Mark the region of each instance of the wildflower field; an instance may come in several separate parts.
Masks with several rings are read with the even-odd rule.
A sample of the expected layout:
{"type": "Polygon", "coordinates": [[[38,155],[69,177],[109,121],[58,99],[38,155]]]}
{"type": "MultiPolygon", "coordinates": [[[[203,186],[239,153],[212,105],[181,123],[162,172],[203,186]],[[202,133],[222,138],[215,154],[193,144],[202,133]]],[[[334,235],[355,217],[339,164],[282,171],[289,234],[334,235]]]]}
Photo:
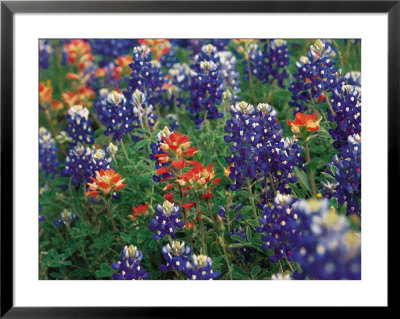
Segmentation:
{"type": "Polygon", "coordinates": [[[216,280],[311,279],[320,280],[361,279],[361,41],[356,39],[106,39],[41,39],[39,46],[39,279],[79,279],[216,280]]]}

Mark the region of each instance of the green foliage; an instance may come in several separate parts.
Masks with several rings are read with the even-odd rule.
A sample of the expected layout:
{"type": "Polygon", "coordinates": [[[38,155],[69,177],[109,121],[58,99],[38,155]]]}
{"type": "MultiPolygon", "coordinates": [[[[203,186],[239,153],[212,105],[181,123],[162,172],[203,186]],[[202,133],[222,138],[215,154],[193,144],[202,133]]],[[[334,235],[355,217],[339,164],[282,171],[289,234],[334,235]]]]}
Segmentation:
{"type": "MultiPolygon", "coordinates": [[[[229,114],[222,119],[207,121],[201,130],[196,130],[187,110],[175,107],[179,120],[179,132],[190,138],[193,147],[199,149],[194,158],[205,166],[213,164],[216,176],[223,178],[213,191],[213,203],[211,210],[217,225],[221,224],[216,213],[220,204],[226,208],[227,219],[217,230],[205,204],[200,203],[200,209],[206,213],[203,220],[206,247],[202,247],[199,222],[195,219],[195,228],[191,230],[184,228],[176,233],[176,239],[191,245],[194,253],[206,253],[213,259],[214,269],[221,272],[220,279],[270,279],[271,275],[280,271],[279,265],[270,263],[267,258],[272,254],[262,250],[260,236],[255,230],[260,221],[254,217],[252,202],[256,197],[246,189],[231,192],[229,188],[230,180],[223,175],[227,165],[224,158],[230,155],[229,145],[224,142],[225,121],[229,114]],[[245,262],[238,249],[243,247],[254,248],[257,252],[252,263],[245,262]],[[235,213],[228,208],[231,203],[242,203],[243,219],[235,220],[235,213]],[[229,232],[239,227],[247,227],[246,239],[236,235],[230,237],[229,232]]],[[[123,245],[113,229],[106,205],[100,202],[94,203],[84,195],[85,189],[70,186],[61,190],[60,185],[69,184],[69,180],[58,175],[53,179],[47,179],[40,173],[40,203],[42,207],[40,214],[47,218],[39,226],[40,244],[39,279],[110,279],[114,271],[110,265],[119,259],[123,245]],[[77,215],[70,227],[56,227],[53,223],[65,208],[77,215]]],[[[156,142],[156,133],[167,124],[162,110],[157,129],[133,133],[143,138],[135,143],[126,135],[111,164],[124,179],[127,186],[119,191],[120,199],[112,201],[112,214],[118,227],[120,237],[128,244],[137,246],[143,253],[142,265],[150,274],[150,279],[183,279],[172,272],[164,273],[159,270],[160,264],[165,263],[161,254],[161,248],[169,242],[166,238],[158,241],[154,240],[148,226],[154,215],[155,205],[163,203],[165,193],[163,189],[167,183],[155,183],[152,177],[156,172],[154,162],[149,159],[150,145],[156,142]],[[131,220],[132,208],[141,204],[149,204],[148,213],[131,220]]],[[[282,124],[284,137],[293,135],[286,123],[286,119],[293,119],[293,112],[288,103],[292,95],[287,88],[295,69],[295,63],[301,55],[306,55],[311,40],[287,40],[291,52],[288,72],[292,76],[284,81],[286,89],[262,83],[254,78],[254,87],[243,80],[243,67],[240,60],[237,65],[241,75],[241,98],[255,105],[262,101],[272,104],[278,112],[278,119],[282,124]]],[[[293,197],[310,198],[312,193],[309,171],[314,173],[318,193],[321,181],[333,180],[325,166],[337,152],[333,147],[333,141],[329,133],[330,123],[323,119],[320,129],[309,142],[312,162],[306,172],[296,167],[294,171],[299,180],[291,186],[293,197]]],[[[64,75],[72,71],[70,67],[61,65],[61,46],[54,40],[55,55],[51,59],[50,68],[40,72],[40,81],[51,80],[54,89],[53,99],[61,100],[61,94],[71,89],[71,84],[64,75]]],[[[360,69],[360,46],[352,46],[349,50],[342,40],[334,40],[335,45],[340,49],[340,67],[344,72],[360,69]]],[[[95,144],[104,150],[112,139],[103,134],[105,129],[97,125],[93,117],[95,144]]],[[[64,130],[66,123],[64,111],[52,112],[52,123],[57,132],[64,130]]],[[[181,62],[189,63],[190,51],[179,48],[176,55],[181,62]]],[[[344,214],[346,207],[333,198],[330,204],[338,211],[344,214]]],[[[45,116],[40,114],[40,125],[51,129],[45,116]]],[[[63,163],[66,155],[60,150],[59,159],[63,163]]],[[[191,211],[188,218],[193,221],[197,215],[191,211]]],[[[221,111],[225,111],[229,105],[221,105],[221,111]]],[[[337,169],[332,165],[331,172],[334,176],[337,169]]],[[[258,208],[256,213],[259,217],[262,212],[258,208]]],[[[260,191],[260,187],[256,185],[253,189],[260,191]]],[[[323,111],[328,105],[323,105],[323,111]]]]}

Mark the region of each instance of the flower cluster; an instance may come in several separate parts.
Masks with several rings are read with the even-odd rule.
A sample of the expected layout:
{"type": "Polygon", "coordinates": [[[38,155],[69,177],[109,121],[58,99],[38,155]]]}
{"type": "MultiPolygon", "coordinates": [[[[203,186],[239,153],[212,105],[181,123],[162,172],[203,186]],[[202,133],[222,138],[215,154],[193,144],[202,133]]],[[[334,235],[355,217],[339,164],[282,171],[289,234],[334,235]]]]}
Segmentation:
{"type": "Polygon", "coordinates": [[[225,141],[232,144],[230,148],[232,155],[226,158],[227,163],[231,165],[229,177],[235,182],[229,186],[233,190],[239,189],[246,183],[255,178],[264,183],[263,187],[267,188],[267,192],[270,197],[274,196],[273,189],[278,190],[283,194],[289,194],[291,190],[288,184],[297,181],[296,177],[292,175],[295,166],[299,165],[303,168],[301,150],[296,139],[284,138],[281,137],[282,128],[281,124],[276,121],[276,111],[268,104],[258,104],[256,108],[246,102],[243,101],[231,106],[232,119],[226,121],[225,131],[231,135],[225,136],[225,141]]]}
{"type": "Polygon", "coordinates": [[[59,101],[53,99],[52,92],[53,94],[53,88],[50,80],[49,80],[45,82],[41,82],[39,85],[39,106],[41,110],[46,109],[51,106],[54,110],[59,110],[63,108],[63,104],[59,101]]]}
{"type": "Polygon", "coordinates": [[[58,159],[58,149],[55,144],[55,142],[50,133],[46,128],[42,127],[39,130],[39,168],[44,172],[46,177],[54,178],[55,175],[58,171],[59,162],[58,159]]]}
{"type": "Polygon", "coordinates": [[[195,166],[188,171],[182,174],[177,177],[177,183],[186,190],[191,189],[196,192],[202,193],[202,199],[206,199],[212,197],[211,189],[208,183],[211,182],[212,185],[216,185],[221,179],[219,178],[215,178],[215,175],[212,163],[205,168],[199,163],[195,161],[190,161],[190,164],[195,166]]]}
{"type": "Polygon", "coordinates": [[[193,254],[191,260],[186,262],[185,272],[189,280],[211,280],[215,279],[219,277],[219,271],[214,271],[212,268],[213,264],[211,258],[205,255],[197,255],[193,254]]]}
{"type": "Polygon", "coordinates": [[[44,69],[47,69],[49,66],[50,55],[52,52],[53,51],[48,40],[44,40],[42,39],[40,40],[39,41],[39,66],[44,69]]]}
{"type": "Polygon", "coordinates": [[[92,50],[95,55],[100,55],[102,59],[99,63],[101,67],[106,66],[110,62],[119,57],[129,53],[136,44],[136,40],[130,39],[91,39],[90,42],[92,50]]]}
{"type": "Polygon", "coordinates": [[[181,221],[180,211],[180,207],[175,205],[169,201],[165,201],[162,206],[158,204],[156,207],[156,214],[155,218],[150,221],[149,229],[153,234],[154,240],[158,240],[168,235],[174,238],[175,236],[175,227],[181,228],[185,225],[185,221],[181,221]]]}
{"type": "Polygon", "coordinates": [[[113,280],[138,280],[147,279],[150,275],[140,264],[142,260],[143,256],[141,251],[137,247],[130,245],[129,247],[127,246],[124,247],[121,257],[117,263],[112,263],[112,268],[118,271],[117,273],[113,275],[113,280]]]}
{"type": "Polygon", "coordinates": [[[292,258],[291,238],[296,235],[296,226],[295,222],[298,217],[296,212],[292,209],[293,199],[290,195],[283,195],[279,194],[275,197],[273,206],[264,205],[263,214],[260,220],[262,226],[256,228],[258,232],[262,233],[261,238],[263,242],[262,247],[265,250],[273,249],[274,255],[268,258],[274,263],[285,257],[290,261],[292,258]]]}
{"type": "Polygon", "coordinates": [[[272,83],[273,80],[276,80],[279,87],[284,88],[283,80],[288,77],[288,75],[285,67],[290,64],[289,57],[289,51],[285,40],[277,39],[273,40],[259,42],[260,46],[256,43],[249,43],[246,54],[246,60],[243,61],[244,65],[245,79],[248,79],[250,73],[255,76],[262,82],[267,83],[272,83]]]}
{"type": "Polygon", "coordinates": [[[54,225],[59,226],[63,226],[68,227],[72,224],[70,223],[77,218],[76,214],[74,214],[66,209],[64,209],[62,213],[61,211],[60,217],[58,221],[54,221],[54,225]]]}
{"type": "Polygon", "coordinates": [[[293,75],[295,80],[290,83],[289,89],[292,93],[292,98],[288,105],[295,107],[295,112],[303,112],[307,110],[307,106],[306,103],[320,103],[326,100],[326,92],[329,92],[338,85],[345,82],[345,80],[339,76],[335,65],[337,53],[330,41],[326,40],[318,40],[311,46],[307,56],[302,56],[298,62],[296,62],[297,72],[293,75]]]}
{"type": "Polygon", "coordinates": [[[296,247],[293,253],[293,259],[297,261],[300,265],[302,270],[302,277],[306,276],[312,279],[331,280],[347,279],[354,280],[361,280],[361,245],[360,234],[351,230],[345,216],[340,216],[335,212],[329,209],[329,202],[326,198],[320,201],[314,200],[307,201],[302,199],[293,205],[294,211],[298,214],[297,225],[299,232],[298,236],[293,238],[293,243],[296,247]]]}
{"type": "MultiPolygon", "coordinates": [[[[120,141],[124,135],[132,131],[134,127],[132,124],[134,120],[133,107],[128,104],[126,99],[124,95],[117,91],[112,91],[107,95],[106,102],[106,110],[102,110],[104,109],[100,105],[103,117],[103,119],[108,119],[106,131],[103,133],[107,136],[112,135],[113,140],[120,141]]],[[[106,94],[105,90],[103,93],[106,94]]]]}
{"type": "Polygon", "coordinates": [[[65,160],[65,166],[61,173],[61,176],[71,178],[70,183],[75,186],[79,187],[81,184],[85,184],[90,181],[90,177],[95,175],[95,171],[99,171],[102,169],[107,170],[111,167],[108,165],[112,162],[112,158],[107,158],[104,150],[99,149],[86,147],[80,144],[70,149],[65,160]]]}
{"type": "Polygon", "coordinates": [[[106,170],[102,169],[100,171],[96,171],[96,178],[89,176],[93,183],[88,183],[89,189],[88,193],[87,191],[85,196],[92,196],[96,200],[98,196],[107,196],[108,194],[112,194],[117,191],[127,186],[127,185],[123,183],[125,179],[121,179],[121,175],[119,173],[115,173],[113,169],[106,170]]]}
{"type": "Polygon", "coordinates": [[[322,117],[321,117],[317,120],[316,121],[317,116],[318,115],[314,113],[310,115],[304,114],[300,112],[299,112],[295,114],[295,121],[287,120],[287,122],[293,133],[305,137],[303,136],[307,134],[307,132],[312,132],[316,131],[320,128],[319,124],[322,119],[322,117]]]}
{"type": "Polygon", "coordinates": [[[130,96],[137,90],[138,90],[144,93],[147,99],[148,105],[157,105],[162,99],[162,95],[164,91],[163,86],[165,82],[165,76],[161,69],[161,64],[156,60],[152,60],[151,53],[148,47],[143,45],[141,46],[137,46],[133,48],[133,62],[129,65],[132,71],[128,83],[127,92],[126,96],[130,96]]]}
{"type": "Polygon", "coordinates": [[[69,40],[64,41],[63,54],[64,61],[68,64],[76,65],[80,69],[84,69],[87,64],[94,59],[94,57],[91,52],[91,47],[89,42],[85,40],[77,39],[69,40]]]}
{"type": "Polygon", "coordinates": [[[191,83],[190,90],[191,94],[189,108],[191,115],[191,119],[196,123],[196,128],[200,128],[205,118],[210,119],[217,119],[223,117],[223,114],[219,112],[218,107],[221,103],[222,95],[223,91],[221,87],[223,83],[223,78],[221,74],[221,64],[218,57],[216,55],[217,51],[215,47],[210,44],[202,47],[200,53],[196,56],[195,63],[191,68],[192,70],[190,74],[191,78],[191,83]]]}
{"type": "Polygon", "coordinates": [[[347,214],[351,215],[360,213],[361,187],[361,138],[357,133],[348,137],[347,148],[341,148],[339,155],[335,155],[332,162],[328,166],[335,181],[323,183],[322,181],[323,191],[328,198],[336,197],[340,205],[343,205],[347,201],[347,214]]]}
{"type": "Polygon", "coordinates": [[[185,157],[192,157],[198,150],[192,147],[191,148],[191,143],[188,137],[182,135],[176,132],[172,132],[166,127],[157,135],[158,143],[156,144],[151,144],[152,154],[150,155],[150,159],[154,160],[157,171],[157,175],[153,176],[154,181],[164,181],[172,178],[182,169],[188,165],[187,161],[185,161],[185,157]]]}
{"type": "Polygon", "coordinates": [[[69,134],[72,139],[70,146],[72,147],[79,143],[83,143],[89,145],[94,143],[94,139],[93,136],[94,132],[91,128],[91,122],[92,122],[89,118],[89,112],[87,108],[80,105],[75,105],[68,110],[67,118],[68,124],[66,130],[69,134]]]}
{"type": "Polygon", "coordinates": [[[332,93],[331,105],[335,114],[329,114],[329,120],[337,124],[336,129],[330,129],[329,131],[334,141],[334,147],[337,149],[346,148],[348,136],[355,134],[361,134],[361,94],[353,85],[343,85],[334,89],[332,93]]]}
{"type": "MultiPolygon", "coordinates": [[[[139,90],[135,90],[135,91],[132,95],[131,99],[131,103],[133,106],[133,110],[134,128],[142,128],[146,127],[152,129],[157,119],[157,115],[152,105],[148,103],[147,97],[139,90]]],[[[132,138],[137,139],[136,136],[132,138]]]]}
{"type": "Polygon", "coordinates": [[[234,97],[230,100],[238,99],[237,94],[240,90],[239,73],[236,68],[236,57],[229,51],[220,51],[215,54],[220,59],[221,69],[221,75],[223,79],[221,90],[225,92],[227,91],[234,97]]]}
{"type": "Polygon", "coordinates": [[[164,272],[168,271],[173,269],[177,271],[185,271],[186,263],[191,260],[192,251],[190,246],[186,246],[184,242],[176,241],[171,241],[173,242],[166,245],[162,248],[162,254],[167,264],[160,265],[160,270],[164,272]]]}
{"type": "Polygon", "coordinates": [[[133,207],[132,209],[134,213],[135,214],[130,215],[130,217],[133,221],[134,220],[143,213],[146,215],[148,215],[148,208],[149,204],[144,205],[142,204],[136,207],[133,207]]]}

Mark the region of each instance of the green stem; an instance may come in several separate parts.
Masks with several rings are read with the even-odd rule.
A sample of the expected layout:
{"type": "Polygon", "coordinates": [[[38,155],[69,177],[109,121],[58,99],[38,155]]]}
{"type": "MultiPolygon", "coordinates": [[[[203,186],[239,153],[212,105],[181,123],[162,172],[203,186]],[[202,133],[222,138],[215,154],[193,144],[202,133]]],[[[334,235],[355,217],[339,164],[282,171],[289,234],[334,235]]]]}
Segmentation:
{"type": "Polygon", "coordinates": [[[114,218],[113,218],[111,209],[110,200],[107,200],[106,203],[107,203],[107,207],[111,222],[112,222],[113,229],[119,239],[123,244],[125,246],[127,246],[126,242],[123,240],[119,233],[119,231],[116,225],[114,218]]]}
{"type": "MultiPolygon", "coordinates": [[[[310,168],[310,180],[312,188],[313,195],[316,199],[317,196],[315,183],[313,174],[310,168]]],[[[305,149],[307,161],[307,164],[310,164],[311,162],[310,154],[309,149],[308,143],[306,142],[304,142],[305,149]]]]}
{"type": "Polygon", "coordinates": [[[334,116],[337,114],[335,113],[330,102],[326,91],[324,91],[325,95],[325,98],[327,102],[331,112],[333,115],[334,116]]]}
{"type": "Polygon", "coordinates": [[[247,186],[248,186],[247,188],[250,195],[250,200],[254,216],[256,220],[258,220],[258,216],[255,203],[254,196],[252,192],[252,189],[250,181],[248,181],[247,186]]]}
{"type": "Polygon", "coordinates": [[[197,195],[193,190],[194,196],[195,194],[197,213],[200,213],[200,219],[199,217],[201,238],[203,248],[205,252],[206,255],[207,253],[207,247],[205,242],[204,229],[203,220],[203,216],[200,209],[199,202],[197,195]]]}
{"type": "Polygon", "coordinates": [[[126,149],[122,138],[121,141],[122,142],[120,142],[124,153],[126,158],[128,162],[130,162],[128,157],[126,149]]]}

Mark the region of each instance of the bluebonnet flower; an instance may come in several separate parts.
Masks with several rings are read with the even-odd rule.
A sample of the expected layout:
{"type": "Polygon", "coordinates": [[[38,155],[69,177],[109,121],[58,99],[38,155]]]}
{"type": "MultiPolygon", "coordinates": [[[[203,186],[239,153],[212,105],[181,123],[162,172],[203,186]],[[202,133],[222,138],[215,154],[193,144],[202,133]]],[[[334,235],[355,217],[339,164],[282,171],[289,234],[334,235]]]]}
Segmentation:
{"type": "Polygon", "coordinates": [[[47,69],[49,66],[49,62],[51,52],[52,54],[52,49],[50,44],[48,40],[39,40],[39,66],[44,69],[47,69]]]}
{"type": "Polygon", "coordinates": [[[324,194],[329,198],[336,197],[340,206],[347,202],[347,215],[351,215],[360,213],[360,208],[359,204],[361,197],[361,138],[357,133],[348,137],[347,148],[341,148],[339,155],[335,155],[332,162],[328,166],[331,170],[332,177],[336,180],[333,182],[322,183],[324,194]]]}
{"type": "Polygon", "coordinates": [[[108,109],[107,99],[110,92],[107,88],[103,88],[99,90],[96,98],[93,105],[93,113],[96,114],[98,120],[106,127],[110,125],[111,117],[111,115],[108,109]]]}
{"type": "Polygon", "coordinates": [[[75,214],[71,212],[66,209],[64,209],[62,213],[61,212],[60,217],[58,221],[54,221],[54,225],[59,226],[57,227],[62,226],[68,227],[71,225],[72,221],[76,219],[77,218],[76,214],[75,214]]]}
{"type": "Polygon", "coordinates": [[[292,175],[295,166],[299,165],[303,167],[301,154],[301,150],[296,140],[288,138],[284,139],[281,137],[282,129],[281,124],[276,121],[276,111],[268,104],[258,104],[256,110],[252,105],[243,101],[231,106],[232,120],[227,120],[225,129],[230,135],[225,137],[225,141],[229,143],[234,143],[230,146],[231,156],[226,158],[226,163],[231,164],[229,177],[235,182],[229,186],[233,190],[241,189],[242,185],[255,178],[262,182],[270,198],[274,197],[273,189],[278,190],[283,194],[290,194],[291,190],[288,184],[296,182],[296,177],[292,175]]]}
{"type": "Polygon", "coordinates": [[[116,91],[113,91],[108,94],[106,101],[107,105],[107,110],[110,115],[110,117],[106,131],[103,133],[107,136],[112,135],[113,140],[120,141],[124,135],[132,131],[134,127],[132,123],[134,120],[133,110],[132,106],[128,104],[126,99],[124,95],[116,91]]]}
{"type": "Polygon", "coordinates": [[[361,94],[353,85],[345,85],[335,88],[332,93],[331,105],[335,114],[329,114],[329,120],[337,124],[336,129],[330,129],[329,132],[334,140],[334,147],[337,149],[346,148],[348,136],[356,134],[361,134],[361,94]]]}
{"type": "Polygon", "coordinates": [[[221,66],[219,59],[216,55],[216,48],[210,44],[203,47],[195,59],[196,63],[192,66],[192,70],[190,74],[191,78],[191,85],[190,89],[191,97],[189,107],[191,118],[195,123],[198,130],[200,128],[205,118],[210,119],[217,119],[223,117],[223,113],[219,112],[218,107],[221,103],[222,95],[223,91],[221,87],[223,82],[223,78],[221,74],[221,66]]]}
{"type": "Polygon", "coordinates": [[[221,51],[216,53],[216,56],[219,57],[220,62],[221,66],[221,75],[223,79],[221,90],[225,91],[230,90],[233,96],[232,101],[233,99],[237,100],[238,99],[237,95],[240,90],[239,76],[240,75],[236,68],[236,57],[229,51],[221,51]]]}
{"type": "Polygon", "coordinates": [[[277,82],[279,87],[284,88],[283,80],[289,77],[287,73],[286,68],[290,63],[289,54],[290,53],[287,46],[287,41],[279,39],[275,39],[270,41],[269,46],[266,53],[270,75],[270,78],[275,79],[277,82]]]}
{"type": "Polygon", "coordinates": [[[78,187],[82,184],[85,184],[90,181],[90,177],[95,175],[95,171],[99,171],[102,169],[106,170],[110,168],[110,164],[113,158],[107,158],[106,154],[103,150],[94,148],[85,147],[79,144],[74,147],[70,149],[67,156],[65,160],[65,168],[61,171],[61,176],[71,178],[71,184],[78,187]]]}
{"type": "Polygon", "coordinates": [[[360,234],[352,231],[345,216],[341,216],[329,209],[329,202],[326,198],[320,201],[314,200],[307,201],[305,200],[300,200],[293,205],[293,209],[298,215],[297,224],[298,236],[293,238],[296,248],[293,253],[293,259],[300,264],[303,273],[299,277],[308,277],[312,279],[329,280],[338,280],[342,279],[353,280],[361,279],[361,245],[360,234]]]}
{"type": "Polygon", "coordinates": [[[191,260],[186,262],[185,272],[189,280],[211,280],[216,279],[219,275],[219,271],[213,271],[212,268],[213,264],[211,258],[205,255],[194,255],[193,253],[191,260]]]}
{"type": "Polygon", "coordinates": [[[291,240],[292,236],[296,235],[296,226],[295,221],[298,217],[296,212],[293,211],[292,206],[294,199],[289,195],[282,195],[278,193],[274,200],[274,203],[272,207],[266,204],[263,209],[263,214],[260,220],[262,226],[256,228],[257,231],[261,233],[262,247],[265,250],[273,249],[274,255],[269,257],[270,261],[274,262],[274,263],[285,257],[290,261],[292,258],[292,251],[291,240]]]}
{"type": "Polygon", "coordinates": [[[173,45],[169,45],[171,46],[170,50],[162,55],[161,54],[160,61],[161,65],[168,69],[169,69],[175,64],[179,62],[179,61],[175,54],[175,48],[173,45]]]}
{"type": "Polygon", "coordinates": [[[311,46],[307,56],[302,56],[296,64],[297,72],[293,75],[295,80],[291,81],[289,89],[292,93],[292,98],[288,105],[295,107],[294,113],[306,111],[307,107],[306,103],[322,103],[326,98],[326,93],[332,91],[332,89],[345,83],[345,79],[340,76],[335,66],[337,54],[337,52],[330,41],[326,40],[318,40],[311,46]]]}
{"type": "Polygon", "coordinates": [[[165,201],[162,206],[158,204],[156,207],[156,214],[155,218],[150,221],[149,229],[153,234],[154,240],[158,240],[168,235],[174,238],[175,236],[175,227],[181,228],[185,225],[185,221],[181,220],[180,207],[175,205],[169,201],[165,201]]]}
{"type": "Polygon", "coordinates": [[[274,274],[271,276],[271,280],[292,280],[292,278],[290,274],[291,273],[276,273],[278,274],[274,274]]]}
{"type": "MultiPolygon", "coordinates": [[[[147,97],[139,90],[135,90],[133,94],[132,93],[131,103],[133,106],[133,117],[134,121],[133,124],[134,128],[142,128],[147,127],[151,129],[155,124],[157,117],[155,110],[152,105],[148,103],[147,97]]],[[[134,139],[138,139],[136,138],[133,136],[134,139]]]]}
{"type": "Polygon", "coordinates": [[[259,79],[262,83],[272,83],[275,79],[281,88],[284,88],[283,80],[288,77],[286,70],[286,66],[290,64],[289,53],[286,41],[281,39],[274,39],[266,41],[264,40],[259,42],[260,46],[256,43],[251,43],[247,50],[248,61],[243,61],[244,65],[245,79],[248,80],[249,68],[250,66],[250,72],[259,79]]]}
{"type": "Polygon", "coordinates": [[[186,262],[190,261],[192,252],[190,246],[186,246],[184,242],[172,241],[172,247],[170,243],[166,245],[162,248],[162,254],[164,258],[167,263],[160,265],[160,270],[165,272],[173,269],[177,271],[185,271],[186,262]]]}
{"type": "Polygon", "coordinates": [[[39,215],[39,222],[43,222],[45,220],[45,216],[41,215],[43,216],[39,215]]]}
{"type": "Polygon", "coordinates": [[[68,123],[66,130],[73,140],[69,143],[71,147],[76,145],[77,143],[92,144],[94,143],[93,133],[94,133],[90,126],[92,121],[89,118],[89,112],[87,108],[80,105],[75,105],[68,109],[67,119],[68,123]]]}
{"type": "MultiPolygon", "coordinates": [[[[245,261],[251,263],[254,259],[254,254],[256,253],[256,249],[255,248],[247,247],[242,247],[238,248],[232,248],[232,251],[239,250],[240,253],[243,257],[245,261]]],[[[247,227],[243,227],[239,226],[238,229],[234,229],[228,234],[231,236],[238,236],[242,238],[244,240],[248,242],[248,239],[246,234],[247,230],[247,227]]],[[[235,240],[232,242],[237,243],[243,243],[239,240],[235,240]]]]}
{"type": "Polygon", "coordinates": [[[218,51],[223,51],[227,50],[227,47],[230,42],[230,39],[212,39],[208,40],[209,43],[217,48],[218,51]]]}
{"type": "Polygon", "coordinates": [[[267,67],[264,55],[262,50],[257,43],[250,43],[247,49],[247,60],[243,61],[244,67],[244,80],[247,81],[249,80],[249,74],[256,76],[259,80],[263,81],[268,78],[269,73],[267,67]]]}
{"type": "Polygon", "coordinates": [[[346,79],[347,83],[353,86],[355,86],[360,92],[361,82],[361,72],[359,71],[352,71],[345,74],[344,79],[346,79]]]}
{"type": "Polygon", "coordinates": [[[54,178],[55,175],[58,171],[59,162],[58,159],[58,149],[55,144],[55,142],[50,133],[46,128],[42,127],[39,130],[39,168],[44,172],[46,177],[54,178]]]}
{"type": "Polygon", "coordinates": [[[162,94],[166,91],[162,88],[165,82],[165,76],[161,69],[161,64],[155,60],[151,60],[151,52],[147,47],[142,45],[143,46],[137,46],[133,48],[133,62],[129,65],[132,70],[130,78],[127,80],[128,84],[126,96],[130,96],[137,90],[138,90],[144,93],[147,99],[148,104],[155,105],[163,99],[162,94]]]}
{"type": "Polygon", "coordinates": [[[128,53],[137,45],[137,41],[133,39],[92,39],[90,41],[92,50],[95,55],[101,56],[101,60],[99,63],[101,67],[106,66],[110,62],[120,56],[124,55],[128,53]]]}
{"type": "Polygon", "coordinates": [[[113,275],[113,280],[138,280],[147,279],[150,275],[140,264],[142,260],[143,256],[141,251],[137,247],[130,245],[129,247],[127,246],[124,247],[121,257],[117,263],[112,263],[112,268],[118,271],[117,273],[113,275]]]}
{"type": "Polygon", "coordinates": [[[190,87],[190,72],[191,70],[188,64],[184,63],[175,63],[168,71],[168,75],[172,78],[171,80],[173,84],[174,85],[180,89],[184,90],[188,90],[190,87]]]}
{"type": "Polygon", "coordinates": [[[168,122],[168,127],[172,128],[171,129],[171,130],[175,130],[179,127],[178,116],[176,114],[172,113],[167,113],[165,117],[168,122]]]}
{"type": "Polygon", "coordinates": [[[226,211],[225,209],[221,204],[218,208],[217,214],[221,219],[225,219],[226,217],[226,211]]]}

